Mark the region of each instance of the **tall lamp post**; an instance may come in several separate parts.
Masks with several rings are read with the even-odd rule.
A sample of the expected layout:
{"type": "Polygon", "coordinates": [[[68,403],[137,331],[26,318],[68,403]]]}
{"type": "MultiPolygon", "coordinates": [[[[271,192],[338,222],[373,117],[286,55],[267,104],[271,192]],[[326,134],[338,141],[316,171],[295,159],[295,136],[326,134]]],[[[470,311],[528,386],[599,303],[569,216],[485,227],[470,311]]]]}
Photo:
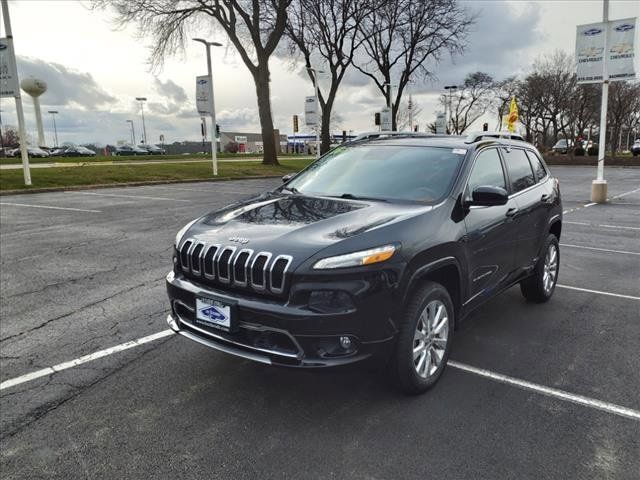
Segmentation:
{"type": "MultiPolygon", "coordinates": [[[[458,88],[457,85],[447,85],[443,88],[448,91],[449,95],[449,120],[447,124],[451,124],[451,128],[450,133],[453,129],[453,125],[452,104],[452,92],[458,88]]],[[[445,107],[446,109],[446,105],[445,103],[445,107]]]]}
{"type": "Polygon", "coordinates": [[[217,160],[217,143],[216,126],[215,109],[214,94],[212,70],[211,50],[211,46],[215,46],[218,47],[223,45],[221,43],[208,41],[201,38],[193,38],[194,41],[201,43],[205,46],[206,50],[207,64],[207,70],[209,79],[211,100],[210,104],[211,108],[211,151],[214,177],[218,175],[217,160]]]}
{"type": "Polygon", "coordinates": [[[56,124],[55,115],[59,113],[57,110],[51,110],[47,112],[52,115],[54,129],[54,133],[55,147],[58,147],[58,141],[57,128],[56,124]]]}
{"type": "Polygon", "coordinates": [[[306,67],[309,71],[313,72],[315,91],[315,99],[316,107],[318,110],[316,113],[318,121],[316,125],[316,158],[320,158],[320,137],[321,119],[319,99],[319,95],[318,74],[323,74],[326,72],[310,67],[306,67]]]}
{"type": "Polygon", "coordinates": [[[129,120],[131,119],[125,121],[130,124],[131,132],[131,141],[132,146],[135,146],[135,133],[134,124],[133,120],[129,120]]]}
{"type": "Polygon", "coordinates": [[[145,101],[147,101],[147,97],[136,97],[136,100],[140,102],[143,131],[143,137],[141,143],[147,144],[146,124],[145,126],[144,111],[143,106],[145,101]]]}

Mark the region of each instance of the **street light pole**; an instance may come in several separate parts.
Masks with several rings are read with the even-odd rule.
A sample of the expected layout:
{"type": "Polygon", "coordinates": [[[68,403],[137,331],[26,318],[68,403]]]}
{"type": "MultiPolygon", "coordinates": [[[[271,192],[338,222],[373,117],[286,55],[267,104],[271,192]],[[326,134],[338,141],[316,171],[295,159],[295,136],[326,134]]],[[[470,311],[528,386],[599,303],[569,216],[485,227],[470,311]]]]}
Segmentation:
{"type": "Polygon", "coordinates": [[[133,120],[126,120],[126,122],[130,124],[131,130],[131,141],[132,146],[135,146],[135,133],[134,124],[133,120]]]}
{"type": "Polygon", "coordinates": [[[609,55],[608,38],[608,14],[609,0],[603,0],[604,47],[602,64],[603,64],[601,109],[598,153],[597,174],[597,178],[592,181],[591,197],[591,201],[597,203],[602,203],[606,202],[607,192],[607,183],[604,177],[604,162],[606,147],[606,125],[607,119],[608,97],[609,80],[608,73],[608,59],[609,55]]]}
{"type": "Polygon", "coordinates": [[[142,143],[147,144],[147,138],[145,121],[144,116],[144,111],[143,107],[144,103],[148,99],[145,97],[136,97],[136,100],[140,102],[143,131],[143,138],[141,142],[142,143]]]}
{"type": "Polygon", "coordinates": [[[318,74],[322,74],[326,72],[310,67],[306,67],[309,71],[313,72],[314,83],[315,89],[315,99],[316,107],[318,111],[316,113],[317,117],[320,121],[316,123],[316,158],[320,158],[320,137],[321,120],[321,116],[320,112],[321,110],[319,100],[319,95],[318,74]]]}
{"type": "MultiPolygon", "coordinates": [[[[452,104],[452,92],[458,88],[457,85],[448,85],[443,87],[445,88],[443,89],[448,90],[449,94],[449,119],[448,124],[450,123],[451,124],[451,128],[450,133],[453,129],[453,125],[452,104]]],[[[446,106],[445,109],[446,111],[446,106]]]]}
{"type": "Polygon", "coordinates": [[[217,42],[212,42],[199,38],[193,38],[194,41],[201,43],[206,46],[207,68],[210,86],[211,108],[211,151],[213,170],[213,175],[218,176],[217,153],[217,144],[215,107],[213,81],[211,53],[211,46],[222,46],[222,44],[217,42]]]}
{"type": "Polygon", "coordinates": [[[58,147],[58,141],[57,128],[56,124],[55,115],[59,113],[59,112],[55,110],[48,111],[48,113],[52,115],[54,129],[55,147],[58,147]]]}

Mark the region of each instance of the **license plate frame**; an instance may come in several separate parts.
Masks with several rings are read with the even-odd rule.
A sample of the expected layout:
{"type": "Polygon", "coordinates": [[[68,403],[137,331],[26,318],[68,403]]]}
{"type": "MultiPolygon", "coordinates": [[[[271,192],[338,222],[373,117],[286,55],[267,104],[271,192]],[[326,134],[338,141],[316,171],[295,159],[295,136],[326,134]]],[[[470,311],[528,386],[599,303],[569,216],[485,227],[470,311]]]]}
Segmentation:
{"type": "Polygon", "coordinates": [[[203,327],[220,330],[231,333],[237,331],[237,303],[212,297],[201,295],[196,295],[195,300],[195,316],[194,321],[198,326],[203,327]]]}

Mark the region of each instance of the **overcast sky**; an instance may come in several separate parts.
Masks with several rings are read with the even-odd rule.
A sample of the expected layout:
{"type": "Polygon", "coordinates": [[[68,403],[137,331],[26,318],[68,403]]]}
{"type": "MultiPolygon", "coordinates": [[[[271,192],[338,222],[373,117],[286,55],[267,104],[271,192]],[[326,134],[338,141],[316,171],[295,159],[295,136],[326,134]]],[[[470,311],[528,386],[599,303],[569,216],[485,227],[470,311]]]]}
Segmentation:
{"type": "MultiPolygon", "coordinates": [[[[127,119],[134,119],[137,137],[141,127],[140,115],[134,97],[145,96],[149,99],[145,109],[148,142],[157,142],[161,133],[167,142],[187,139],[200,140],[200,121],[194,106],[195,76],[207,73],[203,45],[193,43],[167,61],[162,72],[151,72],[148,64],[149,40],[137,38],[135,27],[119,30],[114,27],[112,11],[91,11],[85,2],[69,0],[9,0],[10,12],[20,77],[34,76],[48,82],[48,91],[41,97],[47,143],[52,143],[52,122],[47,110],[58,109],[57,121],[59,141],[113,143],[131,138],[127,119]]],[[[433,68],[437,77],[430,82],[413,85],[410,90],[422,110],[420,117],[421,130],[436,117],[438,93],[445,84],[458,83],[470,72],[485,71],[497,79],[526,72],[535,58],[559,48],[573,53],[575,42],[575,25],[599,21],[602,17],[602,1],[549,0],[545,1],[466,1],[462,5],[479,15],[465,54],[452,59],[448,58],[433,68]]],[[[230,47],[213,49],[215,97],[218,122],[223,130],[259,132],[254,83],[240,59],[230,47]]],[[[291,115],[302,112],[304,97],[313,94],[312,86],[299,67],[288,58],[272,58],[271,63],[271,98],[275,125],[284,133],[291,133],[291,115]]],[[[340,119],[339,130],[367,131],[373,129],[373,114],[383,106],[384,100],[366,77],[354,71],[347,77],[334,108],[340,119]]],[[[610,1],[611,19],[640,16],[640,2],[633,0],[610,1]]],[[[2,98],[2,124],[16,125],[13,99],[2,98]]],[[[28,130],[35,139],[35,122],[30,98],[23,98],[28,130]]],[[[226,45],[224,34],[218,33],[215,39],[226,45]]]]}

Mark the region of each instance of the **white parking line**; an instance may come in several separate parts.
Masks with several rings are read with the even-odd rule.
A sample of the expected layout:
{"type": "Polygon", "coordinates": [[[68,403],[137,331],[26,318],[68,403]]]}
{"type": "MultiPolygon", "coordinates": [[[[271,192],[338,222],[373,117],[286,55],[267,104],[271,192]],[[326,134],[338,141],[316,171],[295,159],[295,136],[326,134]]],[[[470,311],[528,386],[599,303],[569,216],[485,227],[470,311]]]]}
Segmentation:
{"type": "Polygon", "coordinates": [[[50,375],[60,371],[80,365],[109,355],[148,343],[170,335],[174,334],[173,330],[168,329],[163,331],[109,348],[86,355],[70,361],[59,364],[26,374],[0,383],[0,391],[41,377],[50,375]]]}
{"type": "Polygon", "coordinates": [[[561,288],[578,291],[589,293],[598,294],[602,295],[628,299],[640,301],[640,297],[615,293],[588,289],[577,287],[560,284],[557,284],[556,287],[561,288]]]}
{"type": "MultiPolygon", "coordinates": [[[[576,207],[572,209],[568,209],[563,211],[563,214],[566,214],[574,212],[583,208],[587,208],[598,204],[595,202],[590,202],[592,203],[585,204],[581,206],[576,207]]],[[[640,191],[640,188],[638,188],[609,198],[608,197],[607,201],[624,197],[633,193],[640,191]]]]}
{"type": "Polygon", "coordinates": [[[640,191],[640,188],[638,188],[631,191],[626,192],[612,197],[612,199],[614,199],[621,198],[636,192],[640,191]]]}
{"type": "MultiPolygon", "coordinates": [[[[636,420],[640,420],[640,412],[629,408],[548,387],[465,364],[450,360],[447,363],[452,367],[506,384],[552,397],[582,405],[636,420]]],[[[172,330],[167,329],[145,337],[90,354],[80,357],[76,359],[49,367],[0,383],[0,391],[83,364],[112,354],[136,347],[175,334],[172,330]]]]}
{"type": "Polygon", "coordinates": [[[636,230],[640,230],[640,227],[635,227],[623,226],[603,224],[595,224],[584,222],[579,222],[565,221],[562,223],[566,224],[577,225],[602,228],[621,229],[636,230]]]}
{"type": "Polygon", "coordinates": [[[101,213],[101,211],[97,210],[82,209],[76,208],[66,207],[62,207],[39,205],[28,204],[5,202],[0,202],[0,205],[16,206],[23,207],[39,208],[48,209],[60,210],[82,212],[97,213],[101,213]]]}
{"type": "Polygon", "coordinates": [[[563,247],[574,248],[592,250],[596,251],[600,251],[610,253],[614,253],[630,255],[640,255],[640,252],[635,252],[616,250],[586,246],[570,244],[564,244],[562,243],[559,245],[563,247]]]}
{"type": "Polygon", "coordinates": [[[72,192],[66,192],[64,193],[71,194],[91,195],[98,196],[108,197],[125,198],[138,199],[161,200],[181,202],[191,202],[191,200],[178,199],[172,198],[162,197],[158,197],[139,195],[113,194],[100,193],[90,192],[83,192],[76,191],[72,192]]]}
{"type": "Polygon", "coordinates": [[[454,361],[449,360],[448,365],[454,368],[478,375],[505,384],[551,397],[596,409],[635,420],[640,422],[640,411],[576,394],[526,381],[454,361]]]}

